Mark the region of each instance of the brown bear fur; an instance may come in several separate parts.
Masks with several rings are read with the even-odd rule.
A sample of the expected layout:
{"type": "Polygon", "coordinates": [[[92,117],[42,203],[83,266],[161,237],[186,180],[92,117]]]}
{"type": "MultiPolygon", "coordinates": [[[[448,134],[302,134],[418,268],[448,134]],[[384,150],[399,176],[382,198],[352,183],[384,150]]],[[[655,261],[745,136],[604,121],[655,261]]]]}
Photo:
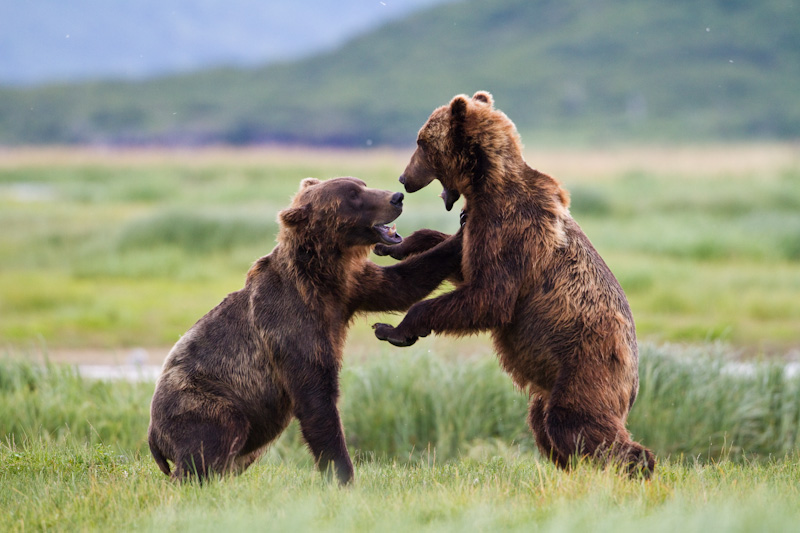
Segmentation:
{"type": "Polygon", "coordinates": [[[444,278],[438,272],[458,267],[459,255],[448,242],[413,259],[383,269],[366,259],[376,242],[391,243],[401,240],[385,227],[402,212],[402,194],[367,188],[362,181],[352,178],[338,178],[322,182],[311,178],[304,180],[290,207],[279,213],[280,229],[277,246],[270,254],[256,261],[247,275],[244,288],[227,296],[220,304],[199,320],[174,346],[166,360],[152,400],[149,446],[162,472],[170,474],[168,460],[174,463],[173,477],[180,479],[195,474],[202,479],[212,472],[244,471],[286,427],[293,416],[298,418],[303,436],[323,473],[332,467],[341,483],[349,482],[354,474],[336,404],[339,393],[338,377],[348,323],[358,311],[404,310],[435,288],[444,278]]]}
{"type": "MultiPolygon", "coordinates": [[[[562,467],[567,467],[574,456],[589,456],[614,461],[633,472],[649,475],[656,464],[652,453],[632,440],[624,424],[638,392],[638,350],[632,313],[621,286],[568,211],[569,196],[555,179],[529,167],[522,157],[520,140],[513,122],[493,107],[492,95],[480,91],[471,98],[461,95],[434,111],[418,135],[418,146],[400,180],[411,193],[438,179],[445,189],[442,195],[448,210],[462,194],[465,199],[465,221],[460,231],[446,242],[461,241],[463,248],[460,272],[465,280],[450,293],[415,304],[396,328],[383,324],[375,325],[377,337],[403,347],[432,332],[461,335],[490,330],[501,364],[516,384],[531,395],[529,422],[541,452],[562,467]]],[[[392,256],[401,258],[443,239],[443,234],[421,230],[405,241],[392,256]]]]}

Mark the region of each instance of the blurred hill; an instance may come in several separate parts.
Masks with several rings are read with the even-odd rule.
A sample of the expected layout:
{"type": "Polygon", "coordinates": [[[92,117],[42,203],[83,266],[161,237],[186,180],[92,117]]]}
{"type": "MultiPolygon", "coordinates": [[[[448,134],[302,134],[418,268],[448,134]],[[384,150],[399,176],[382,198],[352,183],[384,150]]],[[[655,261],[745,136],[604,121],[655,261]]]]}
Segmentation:
{"type": "Polygon", "coordinates": [[[136,78],[223,65],[252,65],[299,57],[341,44],[344,40],[387,20],[400,17],[420,7],[440,3],[444,0],[305,0],[301,2],[286,2],[254,0],[72,0],[48,0],[18,1],[8,0],[0,3],[0,83],[16,85],[93,78],[136,78]]]}
{"type": "Polygon", "coordinates": [[[487,89],[528,138],[574,141],[767,139],[800,137],[800,25],[800,3],[784,0],[711,0],[705,1],[605,0],[588,3],[576,0],[470,0],[428,8],[364,34],[331,51],[294,61],[257,68],[222,68],[134,82],[113,81],[0,89],[0,143],[202,144],[207,143],[243,144],[269,142],[340,145],[410,144],[430,111],[457,93],[487,89]]]}

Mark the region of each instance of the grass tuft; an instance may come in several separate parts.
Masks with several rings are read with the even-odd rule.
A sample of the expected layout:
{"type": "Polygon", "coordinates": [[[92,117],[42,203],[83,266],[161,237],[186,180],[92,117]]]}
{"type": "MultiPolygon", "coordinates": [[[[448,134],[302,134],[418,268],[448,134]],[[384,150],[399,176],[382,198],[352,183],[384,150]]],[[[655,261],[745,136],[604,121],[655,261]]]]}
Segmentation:
{"type": "MultiPolygon", "coordinates": [[[[429,462],[444,463],[468,457],[483,458],[536,451],[527,422],[527,400],[493,358],[448,361],[419,349],[400,353],[387,348],[360,364],[347,364],[343,372],[340,407],[348,443],[357,461],[386,460],[402,463],[429,462]]],[[[800,376],[788,374],[785,366],[769,361],[732,365],[730,353],[715,345],[693,348],[647,345],[642,348],[640,370],[640,392],[628,423],[634,438],[654,450],[657,455],[679,461],[700,459],[704,461],[761,459],[795,453],[800,445],[800,376]]],[[[153,383],[99,381],[82,378],[74,368],[5,358],[0,363],[0,424],[6,437],[20,443],[34,438],[49,442],[114,446],[118,450],[147,454],[146,434],[153,383]]],[[[269,452],[270,461],[309,461],[295,422],[269,452]]]]}
{"type": "Polygon", "coordinates": [[[277,223],[273,221],[261,220],[252,217],[230,216],[215,216],[177,211],[168,211],[130,222],[123,228],[116,244],[118,251],[123,252],[131,250],[167,247],[174,247],[191,255],[208,253],[214,251],[226,251],[238,246],[261,243],[269,244],[273,235],[277,233],[277,223]]]}
{"type": "Polygon", "coordinates": [[[389,349],[362,363],[345,366],[340,404],[349,447],[356,459],[356,480],[347,491],[325,482],[315,470],[294,423],[262,459],[241,476],[224,476],[204,485],[171,483],[157,468],[144,442],[153,383],[86,380],[73,368],[7,358],[0,360],[0,426],[5,436],[0,447],[0,522],[8,532],[35,529],[149,530],[155,531],[270,528],[278,530],[421,531],[504,530],[575,531],[696,531],[791,530],[800,518],[797,481],[800,476],[798,441],[800,378],[789,376],[782,366],[765,361],[746,367],[730,365],[731,354],[718,346],[691,348],[648,345],[642,349],[641,392],[629,421],[633,436],[658,453],[658,470],[652,481],[630,480],[613,468],[601,469],[581,460],[572,472],[563,472],[536,454],[525,421],[526,400],[492,360],[445,360],[421,350],[401,352],[389,349]]]}

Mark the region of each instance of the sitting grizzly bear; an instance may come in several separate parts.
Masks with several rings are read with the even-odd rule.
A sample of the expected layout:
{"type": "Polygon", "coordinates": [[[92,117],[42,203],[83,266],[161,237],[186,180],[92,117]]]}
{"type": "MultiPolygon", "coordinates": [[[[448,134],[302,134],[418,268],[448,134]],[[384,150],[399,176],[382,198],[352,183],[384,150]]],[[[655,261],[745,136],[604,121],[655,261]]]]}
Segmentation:
{"type": "MultiPolygon", "coordinates": [[[[554,178],[530,168],[523,159],[519,137],[514,124],[500,111],[494,109],[491,94],[479,91],[471,98],[461,95],[434,111],[418,135],[417,148],[400,179],[408,192],[415,192],[437,178],[445,188],[442,196],[448,211],[462,194],[466,201],[461,230],[446,242],[457,241],[463,244],[461,271],[464,280],[450,293],[414,304],[397,328],[384,324],[375,324],[376,337],[403,347],[432,332],[463,335],[489,329],[501,363],[517,385],[530,393],[529,422],[541,452],[561,467],[569,467],[570,458],[576,455],[615,461],[631,472],[652,473],[656,462],[651,452],[632,440],[624,424],[638,392],[638,351],[632,314],[622,288],[568,211],[568,195],[554,178]]],[[[448,237],[438,232],[421,229],[396,247],[382,247],[378,252],[400,258],[426,248],[448,237]]]]}
{"type": "Polygon", "coordinates": [[[229,295],[199,321],[177,342],[167,357],[152,400],[149,445],[156,462],[165,475],[171,473],[167,460],[174,462],[173,477],[178,479],[195,474],[202,480],[211,472],[244,471],[282,431],[296,415],[304,438],[323,473],[332,465],[341,485],[350,481],[354,475],[336,403],[339,393],[338,378],[347,326],[357,311],[404,310],[435,288],[443,279],[441,264],[456,268],[460,258],[447,242],[403,263],[382,268],[366,259],[375,243],[395,244],[403,239],[386,225],[401,214],[403,194],[368,188],[356,178],[338,178],[321,182],[312,178],[304,180],[290,207],[280,212],[278,244],[270,254],[256,261],[247,275],[244,288],[229,295]]]}

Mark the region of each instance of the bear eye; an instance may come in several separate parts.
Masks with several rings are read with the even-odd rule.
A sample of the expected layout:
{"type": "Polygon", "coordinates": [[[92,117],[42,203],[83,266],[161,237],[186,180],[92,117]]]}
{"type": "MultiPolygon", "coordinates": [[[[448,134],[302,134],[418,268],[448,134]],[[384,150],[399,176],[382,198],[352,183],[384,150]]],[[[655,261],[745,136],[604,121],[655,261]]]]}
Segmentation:
{"type": "Polygon", "coordinates": [[[427,142],[426,141],[422,139],[418,139],[417,141],[417,145],[419,148],[424,150],[426,148],[427,144],[427,142]]]}
{"type": "Polygon", "coordinates": [[[354,189],[351,189],[349,193],[349,196],[351,200],[357,200],[359,195],[358,191],[354,189]]]}

